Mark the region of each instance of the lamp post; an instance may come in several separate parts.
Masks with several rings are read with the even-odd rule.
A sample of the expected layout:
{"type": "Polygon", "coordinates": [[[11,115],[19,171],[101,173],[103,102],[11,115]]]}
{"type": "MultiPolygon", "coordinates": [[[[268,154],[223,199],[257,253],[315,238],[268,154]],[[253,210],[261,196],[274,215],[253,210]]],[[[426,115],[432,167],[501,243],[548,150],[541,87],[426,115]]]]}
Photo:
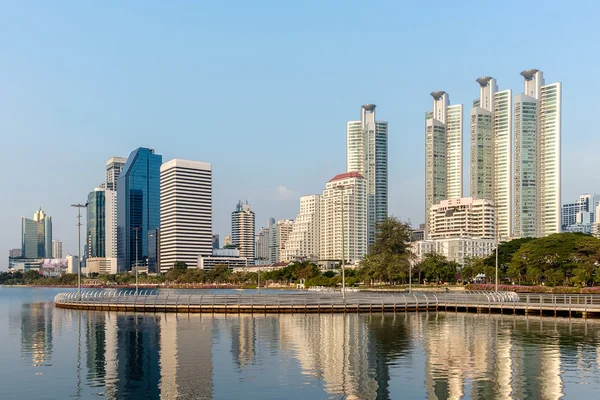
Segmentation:
{"type": "Polygon", "coordinates": [[[409,293],[412,293],[412,261],[413,260],[409,261],[409,293]]]}
{"type": "Polygon", "coordinates": [[[345,243],[344,220],[344,195],[343,191],[346,187],[343,185],[339,185],[334,187],[337,190],[342,190],[341,195],[341,214],[342,220],[341,224],[342,236],[342,258],[341,262],[342,284],[342,295],[345,302],[345,243]]]}
{"type": "Polygon", "coordinates": [[[136,278],[135,285],[135,289],[136,297],[138,294],[139,283],[138,280],[138,236],[139,230],[142,228],[139,226],[131,228],[136,231],[136,253],[135,272],[135,280],[136,278]]]}
{"type": "Polygon", "coordinates": [[[78,299],[82,298],[81,297],[81,237],[80,233],[82,224],[81,223],[81,208],[87,208],[88,203],[84,204],[72,204],[71,206],[78,209],[78,217],[77,215],[78,222],[77,227],[78,225],[78,262],[77,266],[78,274],[78,299]]]}

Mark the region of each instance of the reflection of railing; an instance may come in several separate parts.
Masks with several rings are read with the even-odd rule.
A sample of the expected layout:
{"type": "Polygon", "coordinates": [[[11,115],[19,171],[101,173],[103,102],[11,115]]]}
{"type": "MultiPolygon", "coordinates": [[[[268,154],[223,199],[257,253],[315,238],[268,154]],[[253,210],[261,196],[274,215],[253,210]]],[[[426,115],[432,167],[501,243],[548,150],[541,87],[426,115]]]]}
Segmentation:
{"type": "Polygon", "coordinates": [[[143,289],[136,295],[135,290],[117,291],[94,290],[82,292],[80,299],[77,293],[60,293],[55,298],[55,306],[67,308],[121,311],[186,312],[250,313],[255,312],[373,312],[396,311],[423,311],[428,310],[492,312],[511,313],[527,313],[536,312],[555,315],[577,313],[586,316],[592,312],[600,316],[600,296],[560,295],[529,295],[525,297],[512,292],[496,292],[430,293],[384,293],[362,292],[347,293],[345,300],[339,292],[329,293],[324,292],[291,294],[207,294],[172,291],[162,291],[154,289],[143,289]]]}

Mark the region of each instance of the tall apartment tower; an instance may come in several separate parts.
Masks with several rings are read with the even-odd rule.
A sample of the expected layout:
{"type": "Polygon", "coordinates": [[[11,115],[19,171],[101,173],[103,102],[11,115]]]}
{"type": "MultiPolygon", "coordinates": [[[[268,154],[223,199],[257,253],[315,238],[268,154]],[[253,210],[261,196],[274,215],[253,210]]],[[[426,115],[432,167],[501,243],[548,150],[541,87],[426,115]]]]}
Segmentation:
{"type": "Polygon", "coordinates": [[[367,231],[367,246],[373,244],[375,240],[377,225],[387,218],[388,214],[388,122],[375,120],[375,104],[366,104],[361,107],[361,121],[347,121],[347,172],[357,172],[366,179],[367,189],[367,231]]]}
{"type": "Polygon", "coordinates": [[[63,257],[63,245],[62,241],[58,240],[52,240],[52,258],[55,259],[62,259],[63,257]]]}
{"type": "Polygon", "coordinates": [[[117,186],[116,182],[121,173],[124,166],[127,161],[127,158],[117,157],[113,157],[106,161],[106,188],[110,190],[117,190],[117,186]]]}
{"type": "Polygon", "coordinates": [[[117,239],[118,245],[117,254],[119,271],[125,271],[130,270],[133,264],[137,261],[140,266],[145,264],[148,254],[149,233],[160,227],[160,169],[162,162],[162,156],[155,153],[154,149],[144,148],[138,148],[131,153],[119,176],[117,183],[117,239]]]}
{"type": "Polygon", "coordinates": [[[193,268],[197,267],[198,255],[207,256],[212,254],[213,243],[212,228],[212,169],[210,163],[174,159],[163,164],[160,168],[160,271],[164,272],[173,267],[176,261],[181,261],[193,268]]]}
{"type": "Polygon", "coordinates": [[[511,178],[512,174],[511,117],[511,102],[512,94],[511,90],[498,91],[496,80],[491,77],[481,77],[475,81],[480,85],[480,97],[474,101],[470,113],[470,196],[475,198],[488,200],[494,202],[497,231],[497,235],[502,238],[509,238],[512,234],[512,187],[511,178]]]}
{"type": "Polygon", "coordinates": [[[248,260],[248,264],[254,264],[255,256],[255,215],[247,202],[243,204],[241,201],[237,204],[236,209],[232,214],[232,236],[231,234],[232,245],[237,247],[240,253],[240,257],[244,257],[248,260]]]}
{"type": "Polygon", "coordinates": [[[514,214],[515,218],[514,235],[518,237],[538,237],[560,232],[561,228],[560,212],[561,202],[561,141],[562,87],[560,82],[546,85],[541,71],[534,69],[521,72],[525,82],[525,91],[515,97],[514,112],[514,141],[515,145],[514,176],[514,214]]]}
{"type": "Polygon", "coordinates": [[[294,221],[293,227],[285,247],[285,259],[289,261],[296,260],[309,260],[318,261],[319,256],[320,209],[320,195],[308,195],[300,197],[300,212],[294,221]]]}
{"type": "Polygon", "coordinates": [[[285,261],[289,261],[285,249],[294,225],[294,220],[278,220],[272,227],[270,231],[270,257],[273,263],[277,263],[285,261]]]}
{"type": "Polygon", "coordinates": [[[356,171],[337,175],[327,183],[320,200],[320,231],[319,235],[320,245],[319,256],[322,261],[340,261],[344,259],[352,263],[359,261],[367,254],[367,183],[365,178],[356,171]]]}
{"type": "Polygon", "coordinates": [[[442,91],[431,92],[433,99],[433,109],[426,113],[426,197],[425,207],[426,211],[426,237],[429,224],[429,211],[432,205],[437,204],[443,200],[462,197],[462,152],[463,108],[462,104],[450,106],[448,93],[442,91]]]}

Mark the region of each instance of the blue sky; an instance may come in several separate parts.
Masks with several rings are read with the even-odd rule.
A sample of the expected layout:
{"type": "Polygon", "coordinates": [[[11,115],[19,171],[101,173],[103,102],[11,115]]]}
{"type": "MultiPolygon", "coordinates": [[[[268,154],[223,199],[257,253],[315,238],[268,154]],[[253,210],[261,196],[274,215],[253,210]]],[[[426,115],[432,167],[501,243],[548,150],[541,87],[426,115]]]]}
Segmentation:
{"type": "MultiPolygon", "coordinates": [[[[75,211],[68,205],[86,200],[87,193],[104,180],[104,162],[111,156],[126,156],[137,146],[153,147],[166,161],[175,157],[212,162],[214,174],[214,231],[223,237],[230,231],[230,214],[238,200],[250,200],[260,228],[271,215],[277,219],[296,217],[299,195],[322,192],[325,182],[345,168],[345,121],[359,118],[362,103],[377,103],[377,118],[389,121],[389,207],[392,214],[417,224],[424,220],[424,114],[431,106],[430,91],[446,90],[453,104],[464,103],[466,116],[472,100],[478,96],[477,76],[495,76],[500,89],[512,88],[514,95],[522,91],[521,69],[536,68],[544,71],[546,82],[563,81],[563,200],[572,200],[583,192],[600,192],[595,159],[600,141],[596,120],[600,110],[598,70],[599,46],[596,16],[600,14],[600,5],[593,1],[546,1],[527,6],[518,1],[409,2],[391,1],[177,1],[50,1],[0,1],[0,142],[4,160],[0,175],[4,192],[0,199],[0,255],[20,245],[20,216],[31,217],[39,205],[54,218],[54,237],[65,241],[65,252],[76,252],[75,211]]],[[[465,160],[465,194],[468,190],[468,156],[465,160]]],[[[468,148],[468,129],[464,129],[464,146],[468,148]]],[[[0,268],[6,269],[6,257],[1,256],[0,268]]]]}

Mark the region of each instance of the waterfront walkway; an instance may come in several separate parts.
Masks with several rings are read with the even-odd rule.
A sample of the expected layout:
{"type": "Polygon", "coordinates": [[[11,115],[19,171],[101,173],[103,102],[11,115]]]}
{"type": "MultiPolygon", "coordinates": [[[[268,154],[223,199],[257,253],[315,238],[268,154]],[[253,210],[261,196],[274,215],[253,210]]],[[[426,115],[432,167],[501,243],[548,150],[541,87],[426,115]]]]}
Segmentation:
{"type": "Polygon", "coordinates": [[[360,292],[346,293],[345,299],[340,292],[332,293],[312,293],[226,294],[178,293],[178,291],[162,291],[142,289],[136,294],[134,290],[122,291],[95,290],[82,292],[80,299],[76,292],[58,294],[55,298],[55,306],[63,308],[108,311],[204,313],[323,313],[441,311],[514,314],[531,314],[576,317],[600,317],[600,295],[517,294],[512,292],[414,293],[380,293],[360,292]]]}

